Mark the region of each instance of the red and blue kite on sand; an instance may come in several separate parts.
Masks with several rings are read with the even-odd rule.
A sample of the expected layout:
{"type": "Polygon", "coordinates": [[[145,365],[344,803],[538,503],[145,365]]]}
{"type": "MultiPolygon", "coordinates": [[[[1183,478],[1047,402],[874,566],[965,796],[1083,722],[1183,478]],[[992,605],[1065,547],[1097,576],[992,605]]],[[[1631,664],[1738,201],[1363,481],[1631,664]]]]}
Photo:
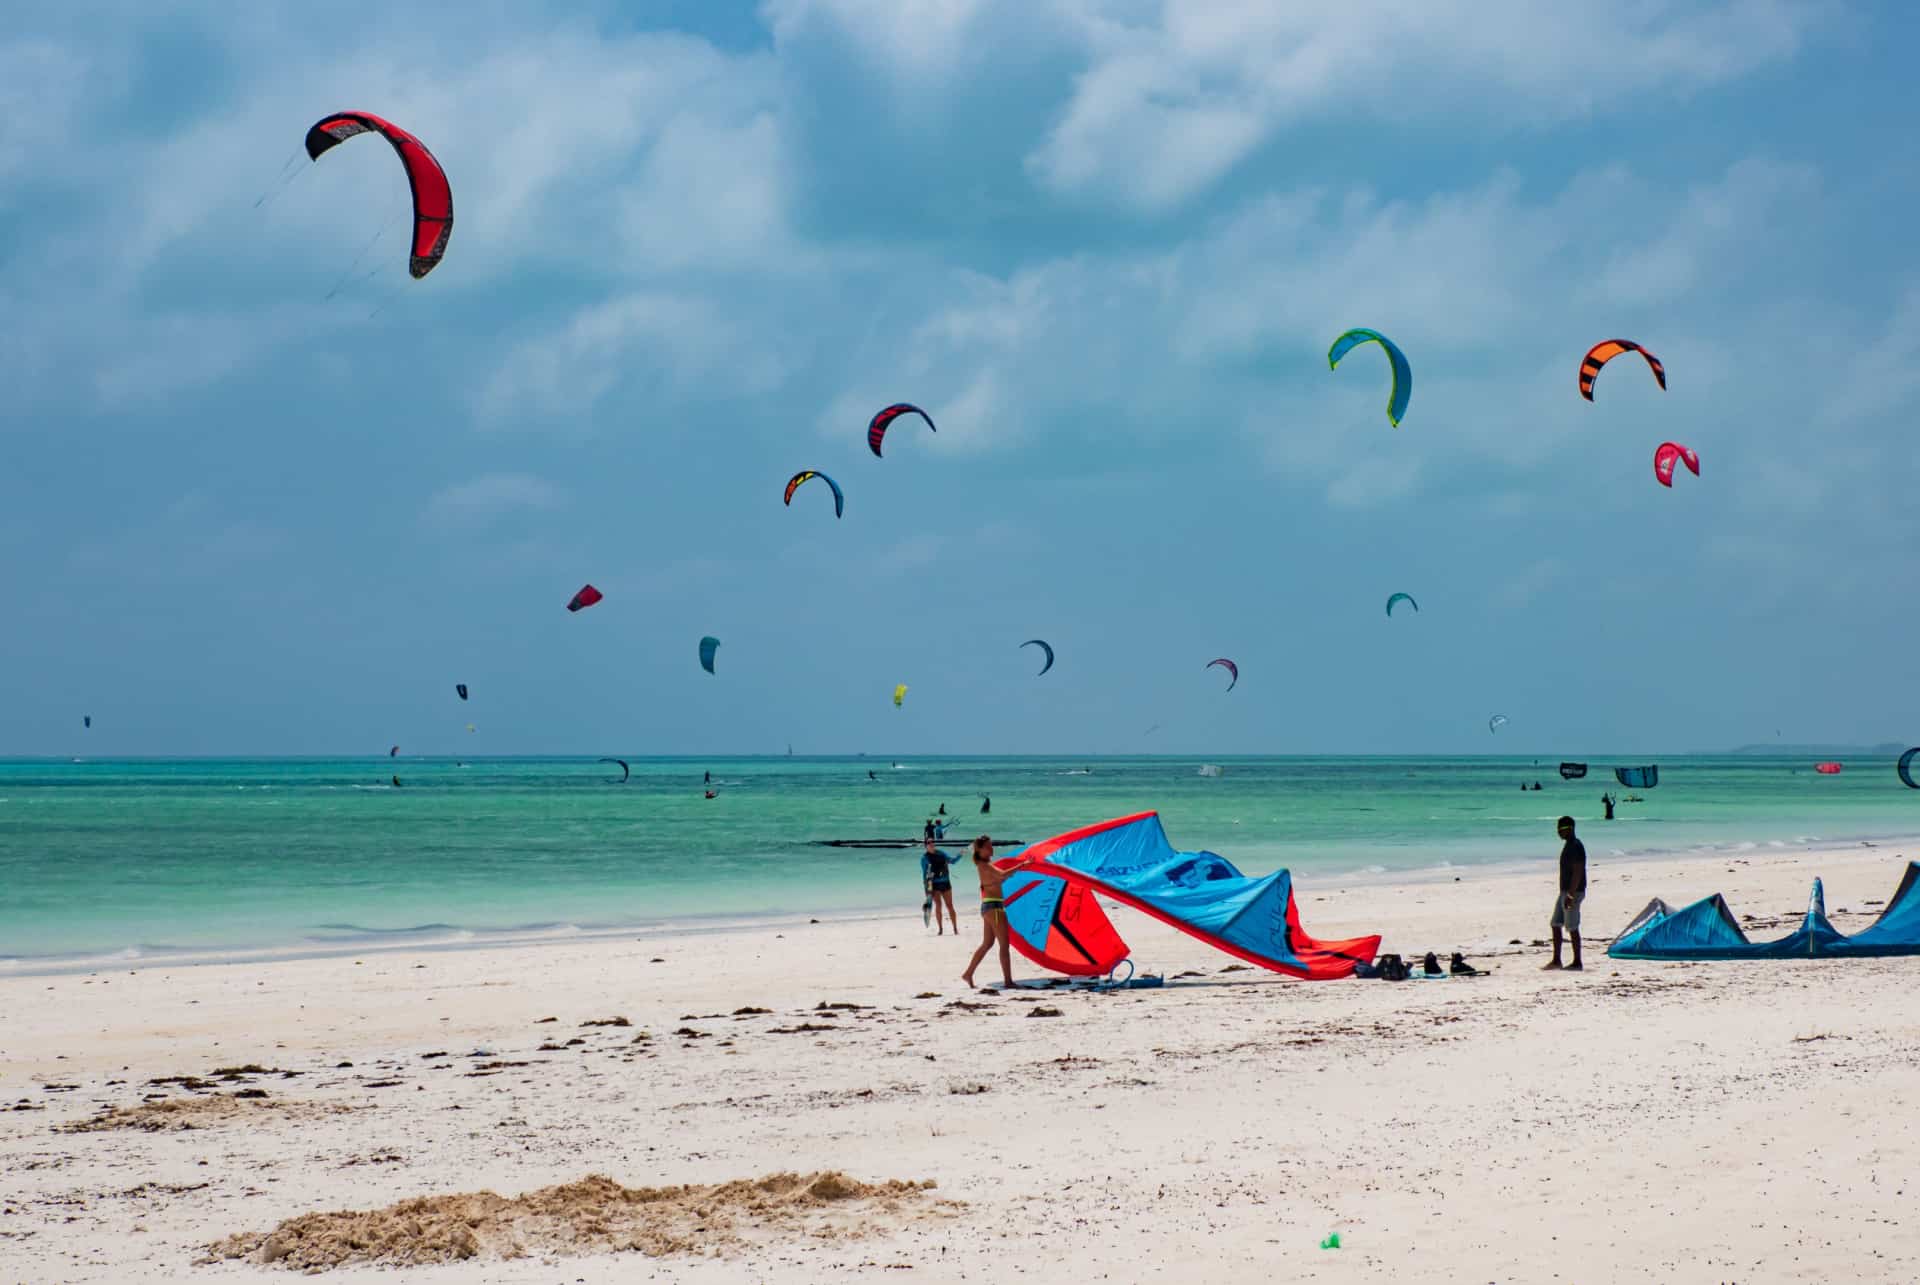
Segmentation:
{"type": "Polygon", "coordinates": [[[1244,961],[1291,977],[1318,980],[1351,976],[1356,964],[1374,959],[1381,937],[1319,942],[1301,930],[1287,869],[1252,879],[1212,852],[1181,852],[1171,846],[1156,812],[1146,812],[1084,827],[1033,845],[994,863],[1007,872],[1003,896],[1012,945],[1033,963],[1056,972],[1082,976],[1105,976],[1131,953],[1099,905],[1098,896],[1108,897],[1141,911],[1244,961]]]}

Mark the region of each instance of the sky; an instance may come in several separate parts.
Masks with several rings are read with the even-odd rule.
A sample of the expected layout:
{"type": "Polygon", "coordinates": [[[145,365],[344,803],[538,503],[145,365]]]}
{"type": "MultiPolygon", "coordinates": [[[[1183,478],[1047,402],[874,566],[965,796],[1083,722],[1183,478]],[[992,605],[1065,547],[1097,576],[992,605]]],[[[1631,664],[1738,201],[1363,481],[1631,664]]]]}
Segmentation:
{"type": "Polygon", "coordinates": [[[1621,0],[1604,11],[1515,0],[1400,0],[1310,7],[1259,0],[699,0],[384,6],[380,20],[316,23],[311,6],[79,0],[12,18],[0,43],[0,755],[687,753],[1624,753],[1920,738],[1907,672],[1914,638],[1920,271],[1910,236],[1919,189],[1906,58],[1920,25],[1909,6],[1764,0],[1621,0]],[[306,127],[342,108],[381,113],[423,138],[450,175],[457,217],[444,262],[423,282],[406,275],[407,183],[392,150],[366,137],[307,162],[306,127]],[[1386,360],[1369,346],[1327,369],[1333,337],[1357,325],[1392,335],[1413,363],[1412,408],[1390,427],[1386,360]],[[1639,340],[1666,363],[1667,392],[1630,356],[1605,369],[1592,405],[1576,393],[1581,353],[1615,335],[1639,340]],[[900,421],[875,460],[865,421],[897,399],[924,405],[940,428],[900,421]],[[1703,474],[1655,484],[1652,451],[1669,439],[1698,450],[1703,474]],[[780,504],[788,476],[820,469],[846,489],[844,520],[818,482],[780,504]],[[717,676],[697,668],[701,635],[721,637],[717,676]],[[563,606],[585,581],[607,600],[574,616],[563,606]],[[1054,671],[1036,678],[1035,636],[1056,647],[1054,671]]]}

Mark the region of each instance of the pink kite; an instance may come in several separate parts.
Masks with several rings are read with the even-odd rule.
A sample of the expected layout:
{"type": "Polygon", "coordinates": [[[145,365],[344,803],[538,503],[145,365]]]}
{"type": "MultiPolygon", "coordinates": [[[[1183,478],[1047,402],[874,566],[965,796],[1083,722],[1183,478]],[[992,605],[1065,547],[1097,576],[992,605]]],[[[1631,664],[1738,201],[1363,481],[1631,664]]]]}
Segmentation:
{"type": "Polygon", "coordinates": [[[1672,442],[1664,442],[1655,450],[1654,469],[1657,481],[1662,485],[1671,488],[1677,463],[1683,463],[1697,478],[1700,474],[1699,456],[1691,448],[1672,442]]]}

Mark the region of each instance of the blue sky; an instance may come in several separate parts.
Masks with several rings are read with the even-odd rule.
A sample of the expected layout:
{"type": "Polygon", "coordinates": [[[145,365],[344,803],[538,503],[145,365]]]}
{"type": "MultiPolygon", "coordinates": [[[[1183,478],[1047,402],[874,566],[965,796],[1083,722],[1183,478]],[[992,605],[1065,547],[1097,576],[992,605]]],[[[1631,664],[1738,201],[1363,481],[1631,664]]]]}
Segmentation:
{"type": "Polygon", "coordinates": [[[378,21],[316,25],[310,5],[73,3],[16,19],[0,42],[0,312],[8,321],[0,431],[0,754],[689,752],[1608,752],[1920,737],[1905,681],[1912,638],[1920,276],[1909,233],[1919,188],[1903,57],[1920,27],[1901,5],[1632,0],[1593,10],[1502,0],[1321,6],[1025,0],[771,0],[761,5],[655,4],[388,6],[378,21]],[[425,139],[451,175],[457,224],[441,268],[418,284],[404,273],[405,184],[390,150],[363,139],[274,182],[310,123],[342,107],[387,114],[425,139]],[[1395,336],[1417,380],[1404,426],[1387,426],[1385,361],[1365,348],[1328,373],[1328,343],[1356,324],[1395,336]],[[1667,363],[1668,393],[1628,358],[1605,371],[1593,406],[1574,387],[1584,348],[1616,334],[1641,340],[1667,363]],[[896,426],[883,462],[865,450],[866,416],[898,398],[924,404],[942,427],[896,426]],[[1650,457],[1669,438],[1699,450],[1705,476],[1656,486],[1650,457]],[[781,507],[784,479],[810,467],[846,487],[844,521],[817,486],[781,507]],[[1043,681],[1020,641],[1039,635],[1060,653],[1043,681]],[[717,679],[694,662],[704,633],[723,638],[717,679]],[[587,580],[608,600],[574,617],[563,604],[587,580]],[[1242,665],[1236,692],[1204,663],[1222,654],[1242,665]],[[1423,610],[1382,616],[1397,589],[1423,610]]]}

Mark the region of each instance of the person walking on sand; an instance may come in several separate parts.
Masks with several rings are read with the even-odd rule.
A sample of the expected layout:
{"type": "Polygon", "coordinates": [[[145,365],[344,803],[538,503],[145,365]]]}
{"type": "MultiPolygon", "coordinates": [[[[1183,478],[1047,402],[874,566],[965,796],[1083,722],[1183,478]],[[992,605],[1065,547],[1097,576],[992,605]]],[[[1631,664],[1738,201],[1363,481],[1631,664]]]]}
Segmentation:
{"type": "Polygon", "coordinates": [[[1575,835],[1575,823],[1572,817],[1563,815],[1557,821],[1557,832],[1564,842],[1560,856],[1558,893],[1550,922],[1553,953],[1544,970],[1563,969],[1561,957],[1563,928],[1571,941],[1572,959],[1565,967],[1568,971],[1583,971],[1579,931],[1581,907],[1587,887],[1586,852],[1583,844],[1575,835]]]}
{"type": "Polygon", "coordinates": [[[992,864],[993,848],[990,838],[983,835],[973,841],[971,855],[980,881],[982,901],[983,936],[962,976],[963,982],[970,988],[974,986],[974,973],[989,950],[997,944],[999,959],[1005,984],[1010,989],[1014,984],[1011,974],[1009,929],[1004,907],[1003,888],[1006,875],[992,864]]]}
{"type": "Polygon", "coordinates": [[[925,844],[922,860],[923,883],[931,905],[934,921],[940,935],[945,935],[945,924],[939,919],[943,907],[957,937],[959,931],[951,881],[951,857],[930,838],[925,844]]]}

